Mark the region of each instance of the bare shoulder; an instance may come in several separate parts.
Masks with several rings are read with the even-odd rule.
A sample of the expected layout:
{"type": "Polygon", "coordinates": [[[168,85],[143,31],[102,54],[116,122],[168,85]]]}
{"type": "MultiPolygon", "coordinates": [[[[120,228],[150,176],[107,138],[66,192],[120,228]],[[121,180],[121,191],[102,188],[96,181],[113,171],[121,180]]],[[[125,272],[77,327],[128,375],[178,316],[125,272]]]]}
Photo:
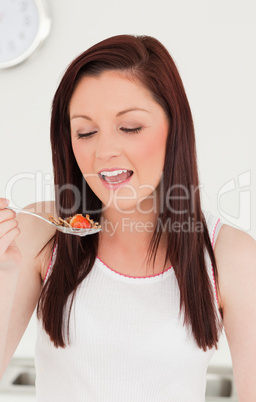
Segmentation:
{"type": "Polygon", "coordinates": [[[215,250],[215,254],[219,277],[220,299],[220,305],[223,311],[223,323],[232,358],[232,365],[239,401],[256,401],[256,385],[255,381],[256,373],[255,359],[256,353],[255,341],[256,327],[256,241],[247,233],[227,225],[223,225],[220,230],[216,243],[215,250]]]}
{"type": "Polygon", "coordinates": [[[244,283],[245,278],[256,278],[256,241],[250,234],[226,224],[223,224],[218,235],[214,251],[218,270],[220,290],[220,297],[221,303],[225,308],[225,304],[230,297],[241,288],[241,283],[244,283]]]}
{"type": "Polygon", "coordinates": [[[255,258],[256,248],[256,241],[252,236],[247,233],[243,231],[226,224],[223,224],[221,228],[218,236],[216,242],[215,248],[214,250],[216,259],[220,262],[227,262],[237,265],[236,262],[237,261],[245,263],[247,259],[255,258]]]}
{"type": "MultiPolygon", "coordinates": [[[[52,239],[55,234],[56,230],[53,226],[48,224],[42,220],[28,214],[18,213],[17,218],[20,230],[20,234],[17,239],[17,244],[22,251],[24,255],[28,256],[31,260],[34,260],[35,266],[43,279],[47,267],[47,260],[50,259],[52,243],[47,246],[47,244],[51,238],[52,239]]],[[[23,209],[34,213],[48,219],[49,215],[55,215],[56,217],[55,205],[54,201],[43,201],[28,205],[23,209]]]]}

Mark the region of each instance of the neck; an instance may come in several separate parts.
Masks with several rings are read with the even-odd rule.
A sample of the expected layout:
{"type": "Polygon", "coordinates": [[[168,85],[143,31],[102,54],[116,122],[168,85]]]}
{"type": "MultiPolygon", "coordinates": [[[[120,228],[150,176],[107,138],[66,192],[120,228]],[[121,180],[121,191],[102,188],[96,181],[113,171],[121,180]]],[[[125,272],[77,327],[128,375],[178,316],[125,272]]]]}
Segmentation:
{"type": "MultiPolygon", "coordinates": [[[[99,248],[98,255],[105,263],[115,269],[125,266],[126,273],[136,275],[146,275],[152,271],[151,274],[156,272],[152,264],[147,265],[147,255],[148,249],[153,233],[155,229],[158,217],[158,212],[152,211],[145,213],[140,212],[124,213],[120,213],[115,209],[108,208],[102,215],[102,223],[103,229],[99,236],[99,248]]],[[[157,271],[161,272],[163,268],[167,244],[167,237],[165,232],[161,237],[156,257],[157,271]]],[[[170,267],[170,261],[168,261],[165,268],[170,267]]]]}
{"type": "Polygon", "coordinates": [[[133,249],[137,248],[141,248],[142,244],[148,245],[155,229],[158,217],[158,213],[152,211],[145,213],[137,211],[130,211],[120,212],[113,208],[108,208],[102,215],[102,222],[103,230],[101,233],[102,237],[107,238],[111,238],[111,242],[114,243],[123,244],[125,248],[129,247],[133,249]]]}

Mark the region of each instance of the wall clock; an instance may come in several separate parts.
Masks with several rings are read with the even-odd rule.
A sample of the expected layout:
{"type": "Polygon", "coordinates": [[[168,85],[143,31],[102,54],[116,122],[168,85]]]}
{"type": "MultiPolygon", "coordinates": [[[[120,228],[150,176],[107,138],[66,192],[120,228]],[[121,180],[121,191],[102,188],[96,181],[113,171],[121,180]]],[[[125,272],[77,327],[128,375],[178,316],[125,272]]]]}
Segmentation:
{"type": "Polygon", "coordinates": [[[49,16],[47,6],[44,0],[0,0],[0,69],[12,67],[21,63],[37,50],[49,34],[51,25],[51,20],[49,16]]]}

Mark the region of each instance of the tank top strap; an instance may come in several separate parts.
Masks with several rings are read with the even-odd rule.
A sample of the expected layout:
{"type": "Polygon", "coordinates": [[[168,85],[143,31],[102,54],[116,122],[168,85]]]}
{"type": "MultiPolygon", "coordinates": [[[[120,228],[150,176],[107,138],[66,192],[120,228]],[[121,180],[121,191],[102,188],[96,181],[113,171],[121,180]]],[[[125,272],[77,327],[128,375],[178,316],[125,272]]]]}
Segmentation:
{"type": "Polygon", "coordinates": [[[221,222],[220,218],[212,214],[211,212],[203,210],[203,214],[204,214],[208,230],[211,242],[212,248],[214,249],[219,232],[221,227],[223,223],[221,222]]]}
{"type": "Polygon", "coordinates": [[[49,276],[56,259],[57,244],[57,242],[54,246],[50,262],[48,266],[46,274],[44,279],[44,283],[46,282],[49,276]]]}

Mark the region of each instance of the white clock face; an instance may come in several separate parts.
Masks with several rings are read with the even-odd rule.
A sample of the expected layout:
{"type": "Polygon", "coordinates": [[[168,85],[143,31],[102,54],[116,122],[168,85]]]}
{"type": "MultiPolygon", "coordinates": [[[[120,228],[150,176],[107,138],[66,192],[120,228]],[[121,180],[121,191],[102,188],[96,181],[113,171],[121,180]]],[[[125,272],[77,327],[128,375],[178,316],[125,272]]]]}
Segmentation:
{"type": "Polygon", "coordinates": [[[0,67],[6,67],[17,64],[27,57],[35,50],[42,38],[39,38],[42,26],[42,21],[46,20],[46,16],[42,17],[43,13],[43,7],[40,0],[0,0],[0,67]]]}

